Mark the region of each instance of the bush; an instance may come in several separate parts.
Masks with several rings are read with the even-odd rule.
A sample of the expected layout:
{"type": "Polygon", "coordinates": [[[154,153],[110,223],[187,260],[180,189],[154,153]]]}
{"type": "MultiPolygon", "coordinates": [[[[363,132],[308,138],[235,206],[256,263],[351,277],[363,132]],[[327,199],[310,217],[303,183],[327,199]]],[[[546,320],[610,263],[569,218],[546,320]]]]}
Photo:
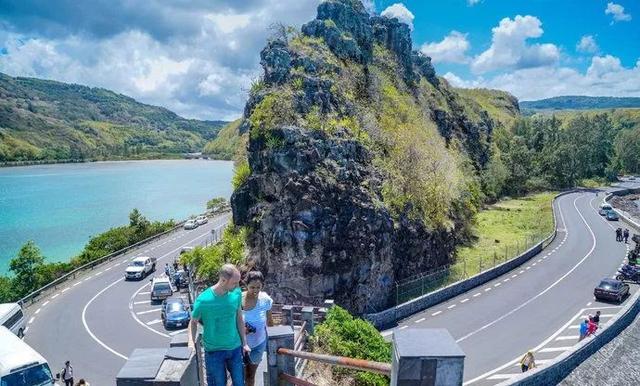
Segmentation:
{"type": "Polygon", "coordinates": [[[237,190],[247,180],[251,173],[250,167],[247,160],[243,160],[236,165],[234,169],[234,175],[232,179],[232,185],[234,190],[237,190]]]}
{"type": "MultiPolygon", "coordinates": [[[[381,362],[391,362],[391,346],[369,322],[354,317],[341,307],[335,306],[329,310],[326,320],[317,326],[313,335],[310,340],[314,351],[334,355],[381,362]]],[[[338,378],[349,376],[354,378],[356,385],[377,386],[389,385],[389,377],[367,372],[350,370],[342,368],[333,367],[333,375],[338,378]]]]}

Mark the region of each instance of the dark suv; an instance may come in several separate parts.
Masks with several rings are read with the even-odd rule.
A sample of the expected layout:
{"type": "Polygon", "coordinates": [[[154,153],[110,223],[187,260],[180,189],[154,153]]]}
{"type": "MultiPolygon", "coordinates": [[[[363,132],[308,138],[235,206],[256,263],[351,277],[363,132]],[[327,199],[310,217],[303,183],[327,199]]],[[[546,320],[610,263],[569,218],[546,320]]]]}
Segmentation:
{"type": "Polygon", "coordinates": [[[619,303],[621,302],[623,298],[629,294],[629,285],[615,279],[606,278],[601,280],[600,284],[594,289],[594,297],[598,300],[606,300],[615,301],[619,303]]]}

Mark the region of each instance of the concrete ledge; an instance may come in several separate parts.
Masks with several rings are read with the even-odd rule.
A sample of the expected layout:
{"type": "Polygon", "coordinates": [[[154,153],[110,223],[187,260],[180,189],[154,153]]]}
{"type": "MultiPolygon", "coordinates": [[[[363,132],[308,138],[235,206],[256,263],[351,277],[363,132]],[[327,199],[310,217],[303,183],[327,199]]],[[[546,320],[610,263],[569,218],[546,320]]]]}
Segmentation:
{"type": "Polygon", "coordinates": [[[399,305],[377,313],[367,314],[362,317],[371,322],[376,328],[380,329],[391,328],[400,320],[438,304],[446,301],[496,278],[520,266],[542,251],[544,247],[553,241],[557,233],[557,226],[555,201],[560,197],[567,194],[583,191],[585,189],[575,189],[560,193],[554,197],[552,206],[553,210],[554,226],[554,230],[549,237],[535,245],[520,255],[510,260],[478,274],[467,279],[459,281],[443,288],[421,296],[399,305]]]}
{"type": "Polygon", "coordinates": [[[615,316],[601,327],[600,331],[595,337],[586,339],[579,343],[571,350],[557,357],[555,360],[535,369],[528,371],[499,384],[498,386],[519,385],[517,386],[542,385],[550,385],[558,383],[590,356],[597,351],[614,338],[622,331],[631,324],[640,311],[640,291],[637,291],[629,300],[628,304],[615,316]]]}

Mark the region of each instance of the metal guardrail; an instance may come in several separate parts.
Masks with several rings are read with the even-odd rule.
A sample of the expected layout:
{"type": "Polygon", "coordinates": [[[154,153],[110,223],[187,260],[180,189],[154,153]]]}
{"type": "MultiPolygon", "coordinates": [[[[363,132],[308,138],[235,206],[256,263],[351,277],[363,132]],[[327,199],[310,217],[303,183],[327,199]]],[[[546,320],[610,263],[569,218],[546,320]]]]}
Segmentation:
{"type": "MultiPolygon", "coordinates": [[[[175,225],[174,227],[166,231],[147,238],[129,246],[78,267],[64,275],[27,295],[18,301],[21,306],[25,307],[34,303],[38,296],[50,288],[57,288],[58,285],[70,279],[75,279],[77,274],[87,269],[92,269],[98,265],[109,261],[117,256],[121,255],[149,242],[153,241],[165,235],[175,231],[182,227],[187,220],[183,220],[175,225]]],[[[212,215],[218,215],[229,212],[230,208],[225,208],[217,212],[212,213],[212,215]]]]}

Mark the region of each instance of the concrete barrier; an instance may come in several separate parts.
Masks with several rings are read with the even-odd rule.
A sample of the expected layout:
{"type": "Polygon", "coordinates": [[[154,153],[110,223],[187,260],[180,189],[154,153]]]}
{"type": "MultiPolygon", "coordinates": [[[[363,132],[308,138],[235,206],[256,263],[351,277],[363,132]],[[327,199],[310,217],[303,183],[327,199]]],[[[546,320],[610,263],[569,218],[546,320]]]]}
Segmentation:
{"type": "Polygon", "coordinates": [[[584,189],[574,189],[559,194],[554,197],[553,211],[554,219],[554,230],[548,237],[513,259],[489,269],[467,279],[459,281],[443,288],[429,293],[412,300],[377,313],[367,314],[362,317],[371,322],[378,329],[390,328],[394,326],[397,321],[408,317],[416,313],[455,297],[474,288],[482,285],[520,266],[542,251],[545,246],[552,242],[557,233],[557,225],[555,201],[561,196],[575,192],[584,191],[584,189]]]}
{"type": "Polygon", "coordinates": [[[549,362],[542,366],[516,376],[506,381],[499,384],[499,386],[518,385],[518,386],[541,385],[550,385],[557,384],[590,356],[597,351],[614,338],[628,326],[631,324],[640,311],[640,291],[637,291],[629,300],[626,306],[615,316],[602,326],[597,334],[592,338],[588,338],[575,345],[573,349],[557,357],[553,362],[549,362]]]}

